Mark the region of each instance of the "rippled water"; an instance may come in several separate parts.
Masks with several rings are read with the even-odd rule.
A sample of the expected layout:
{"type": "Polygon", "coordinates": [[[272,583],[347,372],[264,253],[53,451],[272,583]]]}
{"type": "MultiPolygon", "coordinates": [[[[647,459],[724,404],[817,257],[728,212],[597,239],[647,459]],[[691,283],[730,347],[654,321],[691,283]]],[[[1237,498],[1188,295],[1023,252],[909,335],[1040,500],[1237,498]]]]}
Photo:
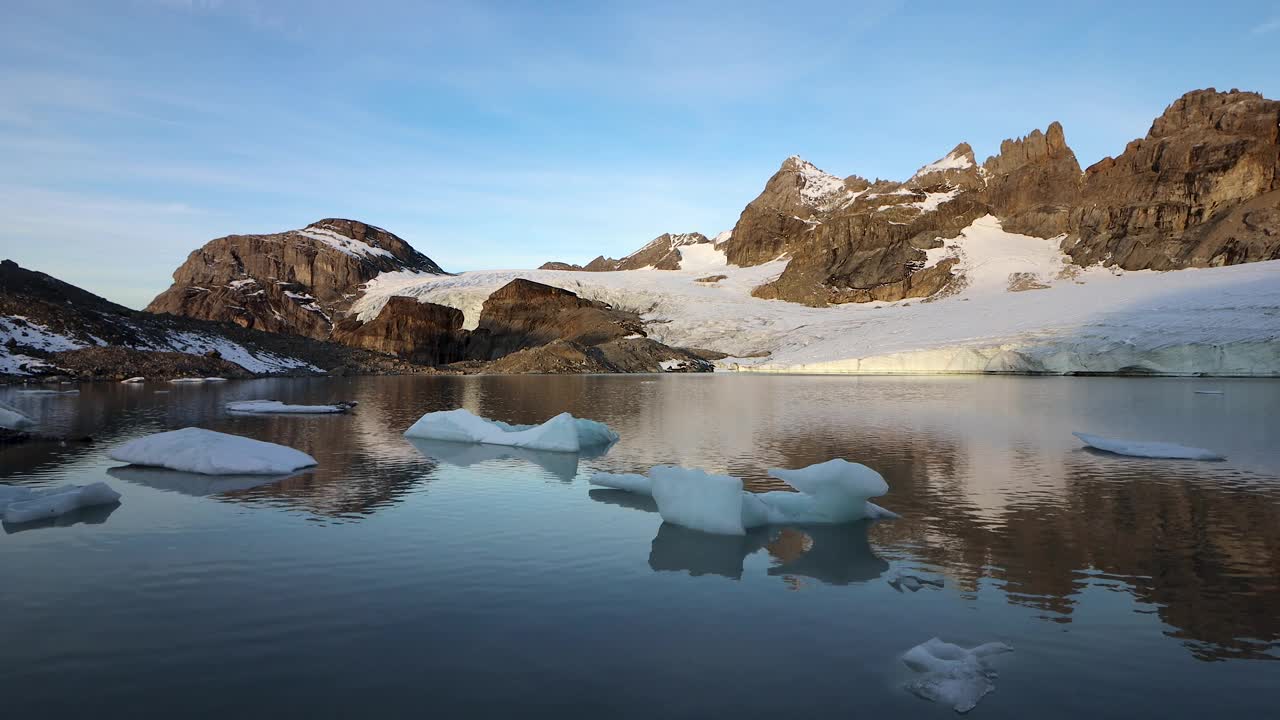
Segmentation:
{"type": "Polygon", "coordinates": [[[84,386],[80,395],[33,396],[0,387],[0,397],[42,417],[46,429],[96,437],[94,444],[0,449],[0,482],[38,485],[105,480],[124,496],[118,509],[86,512],[54,526],[6,527],[0,542],[0,693],[6,712],[17,715],[313,716],[578,717],[949,716],[952,710],[909,695],[901,653],[933,635],[965,645],[1001,639],[1016,649],[995,659],[996,689],[973,713],[990,717],[1272,716],[1280,693],[1280,382],[1165,379],[602,376],[262,380],[211,386],[84,386]],[[664,525],[645,499],[587,486],[594,470],[640,471],[659,463],[684,464],[761,480],[767,467],[798,467],[837,456],[864,462],[882,472],[892,488],[881,504],[904,515],[900,521],[845,527],[778,527],[739,538],[713,537],[664,525]],[[317,457],[320,467],[269,486],[236,491],[165,474],[114,469],[105,449],[135,436],[193,424],[297,447],[317,457]],[[590,458],[408,442],[399,434],[424,411],[457,407],[506,421],[535,422],[565,410],[611,424],[623,437],[606,455],[590,458]],[[1229,457],[1220,463],[1126,459],[1081,449],[1071,430],[1212,447],[1229,457]],[[320,417],[228,416],[222,403],[257,397],[299,402],[361,401],[353,415],[320,417]],[[945,580],[914,592],[889,582],[900,572],[945,580]]]}

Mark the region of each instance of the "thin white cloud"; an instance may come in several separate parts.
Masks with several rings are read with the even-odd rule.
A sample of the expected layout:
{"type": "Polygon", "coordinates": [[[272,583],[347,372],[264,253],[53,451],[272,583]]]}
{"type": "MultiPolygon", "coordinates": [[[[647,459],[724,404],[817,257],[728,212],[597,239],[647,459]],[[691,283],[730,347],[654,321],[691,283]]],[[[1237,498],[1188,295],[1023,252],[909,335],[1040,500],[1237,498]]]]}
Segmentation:
{"type": "Polygon", "coordinates": [[[1258,35],[1266,34],[1280,30],[1280,17],[1277,17],[1252,28],[1251,34],[1258,35]]]}

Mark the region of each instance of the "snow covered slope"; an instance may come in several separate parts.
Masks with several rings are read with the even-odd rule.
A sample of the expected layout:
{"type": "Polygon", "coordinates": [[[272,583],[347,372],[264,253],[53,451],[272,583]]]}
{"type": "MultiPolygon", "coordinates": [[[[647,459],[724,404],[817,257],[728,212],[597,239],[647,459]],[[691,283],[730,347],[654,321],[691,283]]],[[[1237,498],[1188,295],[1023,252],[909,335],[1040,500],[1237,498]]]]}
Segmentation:
{"type": "Polygon", "coordinates": [[[516,278],[535,280],[643,314],[649,336],[665,344],[718,350],[734,356],[718,364],[724,370],[797,373],[908,374],[1007,372],[1280,375],[1280,261],[1171,272],[1132,272],[1071,266],[1058,250],[1058,241],[1006,233],[994,217],[976,219],[959,237],[928,253],[929,264],[954,256],[961,279],[936,298],[919,301],[853,304],[819,308],[751,297],[751,289],[780,275],[785,259],[747,268],[726,265],[723,253],[706,243],[676,271],[635,270],[606,273],[529,270],[487,271],[428,277],[407,273],[382,273],[352,309],[363,319],[373,318],[391,295],[406,295],[463,310],[466,328],[474,328],[487,294],[516,278]],[[716,282],[694,282],[713,273],[727,276],[716,282]]]}

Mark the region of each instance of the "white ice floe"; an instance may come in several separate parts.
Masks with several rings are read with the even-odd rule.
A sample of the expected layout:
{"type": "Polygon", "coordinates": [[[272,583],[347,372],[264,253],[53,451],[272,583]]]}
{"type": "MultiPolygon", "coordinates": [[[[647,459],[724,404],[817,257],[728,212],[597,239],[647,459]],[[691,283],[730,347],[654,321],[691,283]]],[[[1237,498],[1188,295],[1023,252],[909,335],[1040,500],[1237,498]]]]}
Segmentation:
{"type": "Polygon", "coordinates": [[[185,377],[172,379],[168,382],[175,384],[197,384],[216,383],[227,382],[227,378],[215,377],[185,377]]]}
{"type": "Polygon", "coordinates": [[[799,491],[745,492],[741,479],[732,476],[714,475],[698,470],[666,466],[653,467],[647,475],[598,473],[589,480],[591,484],[653,496],[664,521],[709,533],[742,535],[749,528],[773,524],[819,524],[846,523],[864,519],[889,519],[897,515],[868,501],[887,492],[889,488],[880,474],[863,465],[838,458],[797,470],[770,469],[769,474],[799,491]]]}
{"type": "Polygon", "coordinates": [[[1226,459],[1221,454],[1206,449],[1183,446],[1171,443],[1150,441],[1135,441],[1110,438],[1078,432],[1071,433],[1090,447],[1115,454],[1136,457],[1163,459],[1220,460],[1226,459]]]}
{"type": "Polygon", "coordinates": [[[117,503],[121,495],[104,483],[97,482],[82,486],[70,485],[51,488],[29,488],[0,485],[0,516],[4,522],[16,524],[54,518],[84,507],[117,503]]]}
{"type": "Polygon", "coordinates": [[[302,405],[286,404],[280,401],[272,400],[248,400],[231,402],[226,404],[226,410],[235,413],[258,414],[330,414],[347,412],[355,406],[355,402],[341,402],[329,405],[302,405]]]}
{"type": "Polygon", "coordinates": [[[476,328],[484,299],[512,279],[523,278],[570,290],[586,298],[642,314],[647,337],[672,346],[705,348],[729,354],[718,369],[759,372],[842,374],[940,374],[992,372],[1198,374],[1229,376],[1280,375],[1280,283],[1275,281],[1280,261],[1164,272],[1118,272],[1101,267],[1078,268],[1064,258],[1058,238],[1039,238],[1006,232],[996,218],[986,215],[927,254],[926,265],[954,257],[953,271],[964,278],[940,297],[899,303],[856,303],[820,308],[751,296],[753,288],[776,279],[787,265],[786,258],[750,267],[730,266],[710,244],[687,246],[680,252],[706,251],[708,262],[674,271],[587,272],[539,270],[485,270],[449,276],[397,272],[378,275],[351,309],[361,320],[373,319],[391,296],[402,295],[462,310],[466,329],[476,328]],[[711,273],[727,276],[715,284],[696,282],[711,273]]]}
{"type": "Polygon", "coordinates": [[[995,672],[987,664],[985,658],[995,654],[1011,652],[1013,648],[1006,644],[998,642],[987,643],[970,649],[944,642],[935,637],[907,651],[902,658],[903,662],[920,676],[906,685],[908,690],[924,699],[949,705],[955,710],[962,713],[972,710],[985,695],[994,689],[995,672]]]}
{"type": "Polygon", "coordinates": [[[43,389],[23,389],[15,391],[17,394],[24,395],[46,396],[65,395],[78,395],[80,390],[65,390],[43,389]]]}
{"type": "Polygon", "coordinates": [[[23,430],[35,427],[36,421],[17,408],[0,401],[0,428],[11,430],[23,430]]]}
{"type": "Polygon", "coordinates": [[[289,447],[194,427],[160,433],[133,440],[111,450],[107,455],[113,460],[138,465],[161,467],[187,472],[214,475],[270,475],[290,473],[298,469],[316,465],[317,461],[309,455],[289,447]]]}
{"type": "Polygon", "coordinates": [[[608,426],[598,422],[573,417],[570,413],[562,413],[539,425],[513,425],[480,417],[464,409],[426,413],[404,433],[406,437],[432,440],[505,445],[530,449],[560,452],[579,452],[584,448],[610,444],[619,437],[608,426]]]}
{"type": "Polygon", "coordinates": [[[138,384],[146,382],[146,378],[141,376],[135,376],[121,381],[122,384],[138,384]]]}

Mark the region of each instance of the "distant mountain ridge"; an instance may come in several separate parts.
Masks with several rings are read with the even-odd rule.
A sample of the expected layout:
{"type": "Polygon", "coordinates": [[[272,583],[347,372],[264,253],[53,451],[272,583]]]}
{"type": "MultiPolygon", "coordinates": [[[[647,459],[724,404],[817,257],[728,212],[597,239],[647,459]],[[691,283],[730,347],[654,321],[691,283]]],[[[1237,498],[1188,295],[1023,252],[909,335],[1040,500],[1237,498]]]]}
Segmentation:
{"type": "Polygon", "coordinates": [[[615,259],[599,256],[584,266],[554,261],[542,264],[539,269],[595,272],[633,270],[647,268],[666,270],[679,270],[682,256],[679,248],[694,245],[711,243],[711,240],[701,233],[690,233],[665,233],[659,236],[635,252],[621,259],[615,259]]]}
{"type": "Polygon", "coordinates": [[[904,182],[870,181],[857,176],[837,178],[796,157],[788,158],[741,215],[724,249],[731,264],[749,267],[786,256],[791,260],[777,279],[758,288],[757,296],[818,305],[933,296],[954,280],[949,267],[925,265],[926,250],[938,247],[980,217],[993,214],[1008,231],[1038,237],[1062,237],[1062,249],[1079,265],[1102,264],[1128,270],[1218,266],[1280,258],[1280,103],[1252,92],[1207,90],[1191,91],[1171,104],[1153,123],[1146,137],[1129,143],[1119,157],[1106,158],[1082,172],[1059,123],[1001,144],[1000,152],[979,166],[970,147],[963,143],[904,182]]]}

